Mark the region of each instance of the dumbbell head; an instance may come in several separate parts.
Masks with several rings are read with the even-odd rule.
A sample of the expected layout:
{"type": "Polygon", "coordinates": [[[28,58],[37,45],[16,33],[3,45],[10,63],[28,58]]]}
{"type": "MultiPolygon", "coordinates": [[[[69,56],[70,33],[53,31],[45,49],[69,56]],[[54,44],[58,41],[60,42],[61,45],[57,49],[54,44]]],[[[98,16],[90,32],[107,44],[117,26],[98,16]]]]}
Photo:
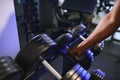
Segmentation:
{"type": "MultiPolygon", "coordinates": [[[[74,37],[78,37],[78,35],[81,40],[81,43],[86,37],[87,39],[88,35],[89,34],[85,33],[85,27],[82,23],[81,25],[79,25],[72,29],[71,33],[73,36],[74,37]]],[[[96,45],[92,48],[91,47],[91,51],[94,53],[94,57],[95,56],[101,53],[102,50],[104,46],[104,41],[102,41],[96,45]]],[[[80,41],[79,42],[80,44],[80,41]]]]}
{"type": "Polygon", "coordinates": [[[19,67],[15,61],[13,61],[13,59],[11,57],[7,56],[2,56],[4,57],[0,57],[0,80],[21,80],[23,74],[23,70],[19,67]]]}
{"type": "MultiPolygon", "coordinates": [[[[104,47],[104,41],[101,41],[101,42],[97,44],[93,47],[90,49],[94,54],[94,56],[95,56],[99,55],[104,47]]],[[[80,42],[78,44],[80,43],[85,39],[84,36],[80,35],[79,38],[78,37],[76,42],[80,42]]]]}
{"type": "Polygon", "coordinates": [[[55,51],[53,50],[57,50],[54,48],[56,48],[56,44],[48,35],[44,34],[40,34],[36,36],[32,39],[32,40],[28,42],[24,48],[20,50],[18,54],[15,59],[18,64],[25,70],[31,69],[35,69],[39,67],[40,65],[39,55],[40,56],[41,56],[46,59],[46,60],[52,58],[49,56],[52,56],[55,51]]]}
{"type": "Polygon", "coordinates": [[[73,77],[76,72],[80,67],[79,63],[78,65],[77,63],[73,68],[66,73],[62,79],[63,80],[68,80],[73,77]]]}
{"type": "Polygon", "coordinates": [[[81,65],[77,64],[73,67],[73,68],[66,73],[62,80],[89,80],[91,76],[90,73],[87,72],[81,65]]]}
{"type": "Polygon", "coordinates": [[[72,39],[72,35],[69,33],[65,33],[61,35],[55,39],[56,42],[58,46],[57,45],[58,53],[66,54],[67,52],[68,45],[70,44],[72,39]]]}
{"type": "MultiPolygon", "coordinates": [[[[79,44],[82,40],[81,38],[76,38],[75,40],[71,41],[73,37],[72,36],[71,34],[67,33],[65,34],[64,34],[60,36],[56,39],[56,43],[57,42],[59,47],[61,48],[60,51],[62,53],[66,54],[67,53],[66,46],[67,44],[68,48],[71,47],[73,47],[79,44]]],[[[83,56],[79,57],[80,58],[75,60],[74,58],[74,60],[69,57],[67,58],[70,60],[76,61],[76,62],[81,64],[85,69],[88,69],[90,67],[93,60],[93,53],[89,50],[87,50],[84,54],[83,56]]]]}
{"type": "Polygon", "coordinates": [[[62,79],[63,80],[103,80],[103,79],[105,75],[106,74],[99,69],[93,70],[92,74],[91,72],[90,74],[85,68],[84,70],[84,66],[83,68],[80,64],[76,64],[75,66],[66,73],[62,79]]]}
{"type": "Polygon", "coordinates": [[[105,73],[99,69],[97,69],[93,70],[93,72],[91,74],[91,76],[90,80],[103,80],[104,76],[105,78],[105,73]]]}
{"type": "Polygon", "coordinates": [[[63,47],[61,46],[69,45],[70,41],[71,43],[72,35],[69,33],[65,33],[61,35],[56,38],[55,40],[58,45],[58,46],[63,47]]]}
{"type": "Polygon", "coordinates": [[[85,53],[84,52],[82,56],[81,56],[79,61],[78,61],[80,65],[81,63],[81,67],[82,65],[86,70],[90,68],[92,63],[94,59],[93,54],[90,50],[86,50],[85,53]]]}
{"type": "Polygon", "coordinates": [[[100,54],[104,47],[104,41],[101,41],[101,42],[97,44],[92,48],[91,47],[91,51],[95,54],[93,55],[96,56],[100,54]]]}
{"type": "Polygon", "coordinates": [[[79,25],[78,25],[71,30],[71,34],[76,37],[84,33],[86,29],[86,25],[85,27],[82,23],[79,25]]]}

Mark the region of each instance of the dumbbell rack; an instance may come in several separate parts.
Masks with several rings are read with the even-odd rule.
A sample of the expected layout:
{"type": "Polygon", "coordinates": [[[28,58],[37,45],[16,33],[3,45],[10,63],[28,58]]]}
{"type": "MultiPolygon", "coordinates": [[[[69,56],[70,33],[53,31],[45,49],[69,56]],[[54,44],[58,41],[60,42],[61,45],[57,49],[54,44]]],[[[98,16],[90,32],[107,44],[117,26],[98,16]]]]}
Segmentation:
{"type": "MultiPolygon", "coordinates": [[[[15,61],[20,65],[20,67],[22,67],[24,69],[25,72],[24,75],[27,73],[28,70],[32,71],[32,73],[34,74],[34,76],[30,74],[28,76],[24,76],[23,80],[30,80],[31,79],[31,80],[38,80],[38,78],[36,78],[40,76],[41,77],[42,75],[41,76],[39,74],[37,75],[37,72],[40,72],[40,70],[43,68],[40,69],[41,63],[43,63],[46,66],[46,61],[45,60],[49,61],[51,59],[51,56],[50,56],[51,54],[53,55],[52,53],[53,53],[54,50],[55,50],[55,47],[56,47],[56,43],[51,40],[47,35],[44,34],[41,34],[35,37],[30,41],[30,43],[27,44],[26,48],[20,51],[19,54],[17,56],[15,61]],[[40,58],[41,55],[45,60],[42,60],[40,58]],[[45,56],[47,51],[47,54],[49,54],[48,56],[45,56]],[[39,51],[39,49],[42,49],[39,51]],[[36,53],[35,56],[34,53],[36,53]],[[43,48],[42,46],[44,46],[43,48]],[[44,55],[42,55],[44,53],[44,55]],[[33,57],[32,59],[31,57],[33,57]],[[29,56],[32,55],[32,56],[29,56]],[[41,47],[39,48],[39,47],[41,47]],[[37,53],[37,52],[39,52],[37,53]],[[38,76],[36,77],[36,76],[38,76]],[[28,77],[30,77],[28,78],[28,77]],[[37,44],[36,43],[37,43],[37,44]],[[35,47],[35,48],[34,48],[35,47]],[[37,48],[38,48],[38,49],[37,48]],[[43,50],[43,51],[42,50],[43,50]],[[53,50],[53,51],[52,50],[53,50]],[[42,52],[41,51],[42,51],[42,52]],[[30,53],[31,52],[31,53],[30,53]],[[48,52],[49,52],[49,53],[48,52]],[[39,54],[39,55],[38,55],[39,54]],[[49,59],[50,58],[50,59],[49,59]]],[[[49,65],[48,69],[50,70],[50,69],[53,69],[52,71],[55,71],[51,73],[54,73],[55,72],[55,74],[54,74],[56,76],[56,74],[59,76],[57,77],[58,79],[63,78],[52,68],[49,69],[50,66],[48,62],[47,65],[49,65]]],[[[5,70],[7,72],[7,69],[9,68],[9,66],[4,66],[6,64],[6,61],[5,64],[1,65],[1,66],[5,67],[5,70]],[[8,68],[6,69],[6,67],[8,68]]],[[[67,67],[68,69],[65,72],[67,72],[70,68],[67,67]]],[[[4,61],[4,60],[1,60],[1,61],[4,61]]],[[[74,66],[75,64],[71,66],[74,66]]],[[[12,66],[15,66],[15,65],[12,65],[12,66]]],[[[50,80],[53,80],[53,79],[50,79],[50,80]]],[[[4,71],[2,72],[3,73],[4,71]]],[[[44,79],[41,79],[44,80],[44,79]]],[[[52,56],[52,57],[54,57],[52,56]]],[[[69,60],[69,61],[71,61],[69,60]]],[[[69,62],[71,64],[70,62],[69,62]]],[[[19,71],[19,69],[18,70],[19,71]]],[[[10,72],[8,71],[8,72],[10,72]]],[[[7,77],[8,78],[8,76],[7,77]]],[[[16,77],[14,76],[16,78],[16,77]]],[[[58,63],[57,63],[58,64],[58,63]]],[[[86,71],[87,72],[87,71],[86,71]]],[[[5,76],[6,77],[6,76],[5,76]]],[[[11,78],[12,79],[12,78],[11,78]]],[[[45,79],[46,80],[46,79],[45,79]]],[[[83,80],[84,80],[84,79],[83,80]]]]}
{"type": "MultiPolygon", "coordinates": [[[[47,79],[48,80],[103,80],[103,78],[105,75],[102,71],[98,70],[96,71],[92,71],[94,72],[90,73],[86,70],[79,64],[74,65],[69,71],[68,69],[68,72],[62,77],[49,63],[41,57],[39,57],[39,58],[41,62],[44,66],[44,67],[48,69],[46,70],[50,72],[56,77],[52,79],[48,78],[50,79],[47,79]]],[[[6,73],[7,74],[2,74],[2,76],[0,76],[0,80],[6,80],[10,79],[8,80],[14,80],[12,79],[17,80],[22,80],[19,78],[23,75],[21,74],[20,76],[20,73],[23,73],[20,67],[14,62],[13,62],[11,58],[7,56],[6,57],[4,56],[5,57],[0,57],[0,63],[3,63],[3,70],[2,72],[0,70],[0,73],[6,73]],[[15,64],[17,65],[12,65],[9,63],[7,62],[12,62],[10,63],[15,64]],[[4,79],[1,79],[5,77],[6,76],[7,76],[8,77],[4,79]],[[10,74],[10,73],[14,73],[15,74],[10,74]],[[10,76],[9,76],[6,75],[12,75],[10,76]],[[6,62],[4,63],[2,62],[6,62]]],[[[43,79],[39,78],[40,79],[35,78],[27,79],[27,77],[21,79],[24,80],[46,80],[46,79],[47,78],[41,78],[43,79]]],[[[40,75],[39,75],[40,77],[42,76],[40,75]]],[[[30,74],[29,76],[31,76],[30,74]]]]}

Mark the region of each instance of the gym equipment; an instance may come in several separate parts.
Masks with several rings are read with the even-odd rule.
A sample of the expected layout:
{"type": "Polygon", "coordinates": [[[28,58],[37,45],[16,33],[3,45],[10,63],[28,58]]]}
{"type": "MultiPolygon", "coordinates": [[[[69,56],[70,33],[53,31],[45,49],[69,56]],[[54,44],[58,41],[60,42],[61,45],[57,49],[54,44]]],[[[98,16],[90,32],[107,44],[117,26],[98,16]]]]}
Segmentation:
{"type": "Polygon", "coordinates": [[[85,34],[86,28],[86,27],[83,23],[82,25],[82,21],[80,24],[72,28],[73,29],[69,32],[75,37],[77,37],[77,36],[85,34]]]}
{"type": "MultiPolygon", "coordinates": [[[[58,45],[48,36],[46,34],[42,34],[38,35],[31,40],[28,44],[26,44],[25,48],[22,49],[18,54],[15,59],[15,60],[20,66],[21,67],[25,70],[29,70],[29,69],[31,70],[36,69],[40,66],[39,62],[40,63],[38,59],[39,56],[41,56],[47,60],[47,61],[51,61],[60,53],[66,54],[66,53],[68,49],[65,48],[68,47],[69,47],[69,42],[71,42],[72,36],[73,35],[70,35],[69,33],[64,35],[63,33],[62,37],[58,38],[59,42],[58,41],[58,45]],[[65,46],[62,46],[63,45],[65,46]]],[[[89,52],[91,51],[86,51],[86,53],[83,57],[79,58],[76,59],[76,61],[84,65],[85,68],[88,69],[93,60],[93,53],[89,52]]]]}
{"type": "MultiPolygon", "coordinates": [[[[82,24],[77,26],[71,30],[71,34],[75,36],[73,37],[79,38],[81,39],[77,39],[76,38],[75,43],[78,44],[84,40],[86,40],[84,39],[88,36],[86,36],[87,34],[85,32],[85,26],[82,24]],[[82,28],[84,29],[81,29],[82,28]]],[[[94,57],[95,56],[99,55],[104,47],[104,41],[101,41],[101,42],[97,44],[92,48],[90,50],[94,53],[94,57]]]]}
{"type": "Polygon", "coordinates": [[[100,70],[101,69],[93,70],[94,71],[90,73],[84,69],[81,65],[77,64],[75,66],[66,73],[62,79],[63,80],[103,80],[103,79],[105,75],[105,73],[100,70]]]}
{"type": "MultiPolygon", "coordinates": [[[[39,56],[38,59],[48,70],[49,71],[55,76],[57,80],[103,80],[103,79],[105,75],[106,74],[99,69],[95,70],[92,70],[94,71],[90,73],[79,64],[77,64],[71,69],[62,77],[45,59],[42,58],[44,57],[39,56]]],[[[21,78],[23,73],[24,72],[20,70],[23,70],[13,61],[11,57],[7,56],[3,56],[5,57],[0,57],[0,64],[1,62],[0,69],[0,73],[1,77],[0,75],[0,80],[20,80],[23,78],[21,78]],[[16,64],[11,64],[11,63],[15,63],[16,64]]],[[[25,78],[24,78],[24,80],[29,80],[25,78]]]]}
{"type": "MultiPolygon", "coordinates": [[[[70,47],[74,46],[81,42],[81,39],[80,38],[76,39],[77,38],[73,36],[69,33],[65,33],[67,34],[63,34],[59,36],[56,40],[56,44],[57,42],[58,44],[59,51],[58,49],[59,52],[57,53],[64,54],[66,55],[67,51],[70,47]]],[[[91,65],[91,64],[93,61],[93,54],[90,50],[86,50],[86,52],[82,55],[84,56],[78,57],[76,55],[74,61],[79,63],[86,69],[88,69],[91,65]]],[[[70,60],[73,60],[70,56],[66,57],[70,60]]]]}
{"type": "MultiPolygon", "coordinates": [[[[22,49],[18,54],[15,59],[15,61],[20,65],[17,67],[18,69],[17,73],[19,74],[13,74],[17,72],[14,71],[10,73],[9,72],[15,68],[13,67],[17,65],[16,64],[12,64],[13,65],[6,66],[6,62],[9,63],[13,62],[11,58],[6,58],[6,61],[4,59],[0,58],[0,63],[1,63],[0,67],[3,74],[4,73],[9,73],[9,74],[11,79],[13,79],[12,76],[16,79],[20,80],[22,73],[18,73],[19,71],[19,66],[24,70],[24,74],[22,78],[22,79],[27,80],[31,79],[33,75],[37,74],[35,73],[41,70],[43,66],[41,65],[43,65],[49,70],[51,71],[54,76],[56,76],[57,79],[61,80],[68,80],[68,79],[61,78],[63,77],[53,68],[52,68],[48,62],[50,62],[56,58],[60,53],[65,54],[67,54],[66,53],[69,48],[69,47],[74,46],[75,42],[74,43],[73,37],[73,36],[69,33],[61,35],[58,39],[57,37],[58,43],[58,44],[51,39],[48,35],[44,34],[40,34],[34,37],[26,44],[25,48],[22,49]],[[66,51],[66,52],[60,52],[60,49],[66,51]],[[9,68],[11,68],[10,71],[9,70],[9,68]],[[2,69],[3,69],[5,70],[2,71],[2,69]],[[5,62],[4,64],[2,63],[5,62]],[[71,42],[72,40],[73,42],[71,42]],[[14,77],[15,76],[17,77],[14,77]]],[[[73,68],[74,73],[69,77],[66,77],[70,80],[75,80],[73,79],[81,80],[79,79],[86,80],[90,80],[87,78],[90,78],[90,74],[85,70],[89,68],[93,60],[93,53],[88,50],[87,50],[84,55],[78,58],[77,56],[74,62],[79,63],[78,66],[77,65],[78,69],[74,71],[75,68],[73,68]],[[81,69],[82,68],[84,70],[81,75],[78,74],[79,70],[79,67],[81,69]],[[89,77],[84,76],[86,75],[89,76],[89,77]],[[79,66],[81,66],[79,64],[82,66],[81,68],[79,66]]],[[[10,77],[8,75],[3,75],[5,76],[0,77],[2,80],[6,80],[10,77]]],[[[93,78],[95,78],[95,80],[97,80],[96,78],[98,74],[95,71],[93,74],[93,78]]],[[[68,58],[70,58],[71,59],[69,55],[68,58]]],[[[68,71],[67,73],[69,73],[68,71]]],[[[101,77],[100,78],[101,80],[101,77]]]]}
{"type": "Polygon", "coordinates": [[[23,70],[18,66],[20,65],[16,65],[18,64],[14,61],[13,60],[11,57],[7,56],[2,56],[4,57],[0,57],[0,80],[21,80],[21,78],[23,75],[23,70]]]}
{"type": "Polygon", "coordinates": [[[39,59],[44,66],[58,79],[59,80],[63,79],[62,78],[62,77],[50,64],[44,59],[40,56],[39,59]]]}
{"type": "Polygon", "coordinates": [[[92,73],[91,71],[92,76],[91,74],[91,79],[89,80],[103,80],[103,79],[105,75],[106,74],[99,69],[95,69],[95,71],[94,69],[92,73]]]}
{"type": "Polygon", "coordinates": [[[56,49],[56,43],[49,37],[45,34],[40,34],[36,36],[32,39],[32,40],[28,42],[24,48],[19,52],[15,59],[15,60],[24,70],[35,69],[39,67],[39,63],[40,63],[38,59],[39,56],[41,56],[46,59],[46,60],[51,61],[54,55],[53,55],[56,49]]]}
{"type": "MultiPolygon", "coordinates": [[[[76,46],[81,42],[86,39],[84,38],[87,37],[85,32],[86,28],[82,23],[81,24],[75,27],[68,33],[63,34],[61,35],[57,38],[56,38],[55,42],[56,40],[56,44],[57,42],[60,49],[60,51],[59,49],[60,53],[66,54],[67,53],[67,49],[69,49],[69,47],[76,46]]],[[[76,60],[78,63],[79,61],[81,65],[86,69],[88,69],[90,66],[93,60],[93,55],[96,56],[100,54],[104,46],[104,41],[100,42],[102,43],[99,43],[92,48],[86,51],[84,55],[85,56],[81,58],[83,59],[81,59],[77,57],[76,56],[76,60]],[[87,63],[89,64],[86,64],[87,63]]]]}
{"type": "Polygon", "coordinates": [[[90,73],[84,69],[81,65],[77,64],[74,66],[73,67],[73,68],[68,71],[63,77],[49,64],[46,60],[43,60],[43,58],[41,58],[43,66],[44,65],[57,79],[58,80],[103,80],[103,79],[105,75],[106,74],[99,69],[95,70],[91,73],[90,73]]]}
{"type": "Polygon", "coordinates": [[[94,56],[96,56],[100,54],[104,47],[104,41],[101,41],[101,42],[97,44],[92,48],[90,49],[94,54],[94,56]]]}

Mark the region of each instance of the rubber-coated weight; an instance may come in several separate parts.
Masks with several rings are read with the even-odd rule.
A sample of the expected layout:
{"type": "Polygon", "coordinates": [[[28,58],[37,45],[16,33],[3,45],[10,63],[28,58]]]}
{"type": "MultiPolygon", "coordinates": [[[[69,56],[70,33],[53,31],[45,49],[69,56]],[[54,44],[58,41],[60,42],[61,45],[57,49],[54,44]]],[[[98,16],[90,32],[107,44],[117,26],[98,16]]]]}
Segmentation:
{"type": "Polygon", "coordinates": [[[68,80],[72,78],[72,75],[73,77],[75,73],[80,67],[79,63],[78,65],[77,63],[74,67],[65,74],[62,80],[68,80]]]}
{"type": "Polygon", "coordinates": [[[23,70],[20,68],[16,62],[14,62],[12,58],[8,56],[2,56],[4,57],[0,57],[0,80],[21,80],[23,74],[23,70]]]}
{"type": "Polygon", "coordinates": [[[105,76],[105,75],[106,74],[99,69],[95,69],[97,70],[93,70],[92,74],[91,72],[91,76],[90,80],[103,80],[105,76]]]}
{"type": "Polygon", "coordinates": [[[46,54],[47,55],[53,54],[54,49],[55,51],[56,44],[48,35],[44,34],[40,34],[35,37],[30,41],[28,42],[30,43],[26,44],[26,46],[22,49],[20,51],[16,57],[15,59],[18,64],[25,70],[27,70],[31,68],[32,67],[34,67],[34,69],[38,68],[40,63],[39,58],[39,56],[41,56],[45,58],[46,54]]]}
{"type": "Polygon", "coordinates": [[[73,36],[69,33],[65,33],[61,35],[55,39],[55,40],[58,45],[58,46],[63,48],[65,46],[70,44],[72,37],[73,36]]]}
{"type": "Polygon", "coordinates": [[[92,48],[91,47],[91,51],[95,54],[93,55],[96,56],[100,54],[104,47],[104,41],[101,42],[97,44],[92,48]]]}

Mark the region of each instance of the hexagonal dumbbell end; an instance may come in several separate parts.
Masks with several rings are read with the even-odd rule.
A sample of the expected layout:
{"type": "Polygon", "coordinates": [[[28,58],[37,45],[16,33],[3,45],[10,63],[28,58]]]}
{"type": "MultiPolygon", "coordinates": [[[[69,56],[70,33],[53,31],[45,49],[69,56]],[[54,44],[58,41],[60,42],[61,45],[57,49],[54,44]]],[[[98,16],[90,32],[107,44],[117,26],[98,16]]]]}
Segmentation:
{"type": "MultiPolygon", "coordinates": [[[[70,80],[74,78],[75,80],[75,77],[78,78],[76,77],[80,75],[76,74],[76,73],[79,69],[81,66],[78,64],[76,64],[73,68],[68,71],[63,77],[62,80],[70,80]]],[[[83,69],[83,68],[82,67],[82,69],[83,69]]]]}
{"type": "Polygon", "coordinates": [[[92,63],[94,60],[93,54],[90,50],[86,50],[84,54],[85,55],[82,55],[79,59],[79,61],[78,61],[80,65],[84,67],[86,70],[90,68],[92,63]]]}
{"type": "Polygon", "coordinates": [[[61,80],[103,80],[103,79],[105,75],[106,74],[99,69],[94,70],[92,71],[94,72],[90,73],[83,67],[79,64],[77,64],[65,74],[61,80]]]}
{"type": "Polygon", "coordinates": [[[91,51],[95,54],[93,55],[96,56],[100,54],[104,47],[104,41],[101,41],[101,42],[97,44],[92,48],[91,47],[91,51]]]}
{"type": "Polygon", "coordinates": [[[91,74],[85,69],[80,65],[78,64],[76,64],[73,68],[68,71],[62,79],[63,80],[89,80],[91,76],[91,74]]]}
{"type": "Polygon", "coordinates": [[[105,78],[105,73],[99,69],[95,69],[97,70],[93,70],[92,74],[91,72],[91,76],[90,80],[103,80],[104,76],[105,78]]]}

